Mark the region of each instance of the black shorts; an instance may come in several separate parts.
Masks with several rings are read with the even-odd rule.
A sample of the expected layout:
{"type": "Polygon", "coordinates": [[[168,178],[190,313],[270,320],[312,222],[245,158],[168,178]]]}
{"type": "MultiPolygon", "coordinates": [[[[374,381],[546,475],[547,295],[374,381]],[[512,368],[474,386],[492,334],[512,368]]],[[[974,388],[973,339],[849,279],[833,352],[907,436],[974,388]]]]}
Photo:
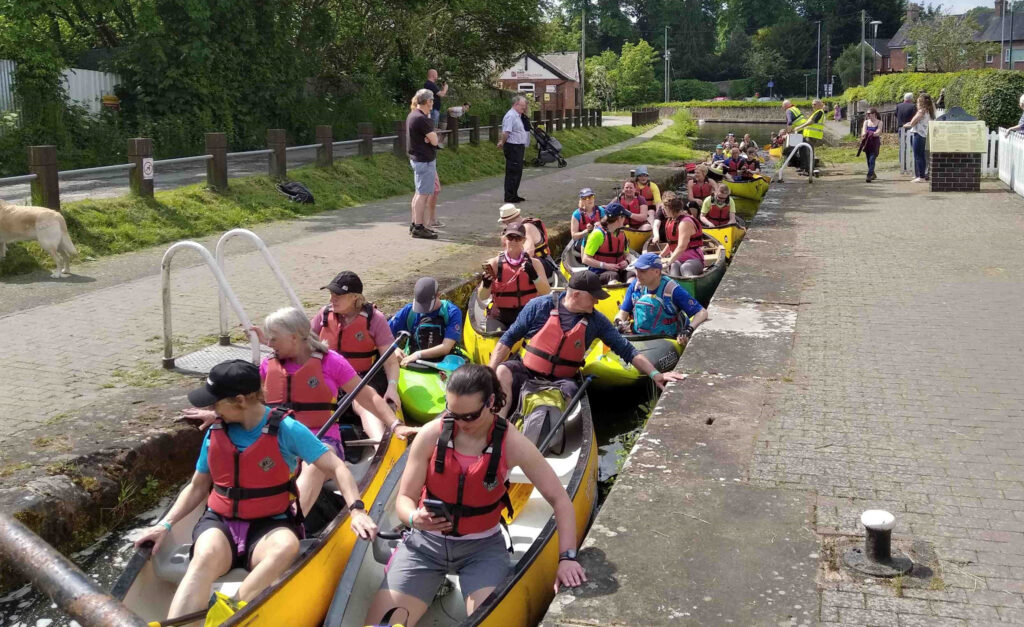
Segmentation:
{"type": "Polygon", "coordinates": [[[251,560],[254,549],[262,538],[278,528],[288,528],[299,538],[303,537],[301,525],[288,518],[267,518],[250,521],[245,541],[245,551],[240,554],[235,540],[224,518],[211,510],[207,509],[194,528],[192,534],[193,545],[189,552],[190,560],[193,555],[195,543],[202,533],[209,529],[214,528],[220,530],[226,537],[231,548],[233,557],[231,568],[243,568],[251,571],[251,560]]]}

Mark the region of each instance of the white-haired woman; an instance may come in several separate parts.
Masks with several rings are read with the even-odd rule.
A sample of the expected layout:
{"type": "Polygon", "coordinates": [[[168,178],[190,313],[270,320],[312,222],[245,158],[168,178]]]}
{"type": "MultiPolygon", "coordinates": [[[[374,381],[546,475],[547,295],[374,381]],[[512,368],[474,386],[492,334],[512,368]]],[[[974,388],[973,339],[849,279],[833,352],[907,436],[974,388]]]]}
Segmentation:
{"type": "MultiPolygon", "coordinates": [[[[340,391],[348,393],[355,389],[360,380],[356,372],[344,357],[332,350],[311,332],[310,323],[304,312],[292,307],[277,310],[266,317],[262,328],[254,327],[262,342],[274,350],[273,355],[264,358],[259,367],[265,403],[270,407],[285,406],[294,411],[294,418],[316,433],[327,421],[333,413],[340,391]]],[[[355,398],[364,407],[370,408],[402,438],[406,430],[384,399],[372,387],[365,386],[355,398]]],[[[325,475],[313,466],[303,464],[297,483],[303,515],[308,513],[318,497],[325,475]]],[[[343,460],[344,454],[339,427],[336,421],[321,439],[343,460]]],[[[187,416],[212,421],[212,411],[207,408],[182,412],[187,416]]]]}
{"type": "Polygon", "coordinates": [[[1006,133],[1015,132],[1024,132],[1024,93],[1019,98],[1019,107],[1021,108],[1022,112],[1017,125],[1006,129],[1006,133]]]}

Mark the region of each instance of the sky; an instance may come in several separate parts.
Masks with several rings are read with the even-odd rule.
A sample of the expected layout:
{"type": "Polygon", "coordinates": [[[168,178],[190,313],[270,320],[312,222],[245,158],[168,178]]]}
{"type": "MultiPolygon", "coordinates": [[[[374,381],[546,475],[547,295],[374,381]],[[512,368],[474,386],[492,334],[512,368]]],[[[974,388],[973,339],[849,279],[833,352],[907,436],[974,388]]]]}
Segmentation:
{"type": "Polygon", "coordinates": [[[941,5],[944,13],[962,13],[978,6],[984,6],[988,8],[994,8],[994,0],[985,2],[977,0],[941,0],[937,1],[933,0],[933,4],[941,5]]]}

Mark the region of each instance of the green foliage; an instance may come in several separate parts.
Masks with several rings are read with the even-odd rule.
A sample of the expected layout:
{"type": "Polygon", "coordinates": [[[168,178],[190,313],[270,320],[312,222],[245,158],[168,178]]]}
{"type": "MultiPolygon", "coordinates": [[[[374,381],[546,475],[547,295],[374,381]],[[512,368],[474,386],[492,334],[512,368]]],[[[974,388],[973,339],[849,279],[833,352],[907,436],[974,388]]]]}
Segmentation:
{"type": "Polygon", "coordinates": [[[918,69],[943,72],[949,72],[967,69],[973,65],[982,65],[987,54],[998,54],[1000,45],[990,42],[978,42],[973,40],[981,27],[973,17],[937,16],[930,19],[921,19],[910,28],[908,36],[915,44],[907,49],[912,53],[918,69]]]}
{"type": "Polygon", "coordinates": [[[604,109],[608,110],[618,105],[617,90],[618,75],[616,71],[619,63],[619,57],[614,51],[606,50],[599,55],[588,57],[585,62],[585,106],[590,107],[600,106],[604,109]]]}
{"type": "Polygon", "coordinates": [[[717,85],[709,82],[702,81],[695,79],[678,79],[671,82],[671,94],[674,99],[682,101],[693,100],[709,100],[719,96],[719,91],[717,85]]]}
{"type": "Polygon", "coordinates": [[[935,98],[944,87],[946,91],[946,108],[958,106],[987,123],[990,128],[1015,125],[1020,115],[1018,98],[1024,91],[1024,72],[988,69],[984,70],[969,70],[951,73],[902,73],[876,77],[866,86],[847,89],[840,98],[845,102],[864,100],[873,105],[892,103],[901,101],[903,93],[910,92],[914,93],[927,92],[935,98]]]}
{"type": "MultiPolygon", "coordinates": [[[[836,61],[834,68],[843,86],[859,85],[861,73],[860,69],[861,65],[862,50],[860,44],[853,44],[844,49],[842,53],[836,61]]],[[[866,43],[863,47],[864,69],[866,79],[870,80],[874,67],[875,56],[872,48],[866,43]]]]}
{"type": "Polygon", "coordinates": [[[759,43],[754,45],[748,54],[745,66],[751,80],[758,85],[766,84],[771,79],[786,69],[787,61],[779,51],[764,44],[759,43]]]}
{"type": "MultiPolygon", "coordinates": [[[[370,158],[338,159],[330,170],[310,166],[289,171],[289,177],[301,181],[309,187],[316,199],[316,205],[291,203],[276,190],[275,182],[266,176],[231,179],[227,193],[218,194],[196,185],[156,194],[152,200],[134,196],[67,203],[61,208],[71,236],[82,258],[110,255],[268,221],[286,219],[349,207],[375,200],[412,192],[412,179],[407,159],[380,153],[370,158]]],[[[492,144],[477,145],[463,145],[457,150],[445,150],[438,160],[439,177],[447,186],[504,172],[504,156],[492,144]]],[[[564,156],[570,157],[622,141],[638,134],[642,129],[623,127],[589,127],[558,133],[564,156]]],[[[9,244],[8,256],[0,263],[0,276],[19,274],[50,264],[50,259],[35,242],[9,244]]]]}
{"type": "Polygon", "coordinates": [[[687,110],[680,110],[672,116],[673,124],[660,133],[640,144],[633,146],[598,157],[597,162],[610,163],[642,163],[654,165],[700,159],[705,154],[693,149],[692,137],[697,134],[698,128],[687,110]]]}
{"type": "Polygon", "coordinates": [[[657,94],[659,87],[654,74],[653,64],[656,53],[652,47],[645,41],[641,40],[638,44],[627,43],[623,45],[618,65],[613,72],[617,85],[618,103],[624,106],[634,106],[651,99],[657,94]]]}
{"type": "MultiPolygon", "coordinates": [[[[781,109],[781,101],[766,101],[727,100],[723,101],[694,101],[649,103],[642,106],[646,107],[673,108],[766,108],[781,109]]],[[[811,107],[812,100],[807,99],[791,99],[792,103],[800,108],[811,107]]],[[[829,99],[822,99],[829,108],[833,101],[829,99]]]]}
{"type": "Polygon", "coordinates": [[[730,82],[728,93],[729,98],[740,99],[746,97],[751,97],[755,93],[759,93],[758,86],[760,82],[753,79],[738,79],[730,82]]]}

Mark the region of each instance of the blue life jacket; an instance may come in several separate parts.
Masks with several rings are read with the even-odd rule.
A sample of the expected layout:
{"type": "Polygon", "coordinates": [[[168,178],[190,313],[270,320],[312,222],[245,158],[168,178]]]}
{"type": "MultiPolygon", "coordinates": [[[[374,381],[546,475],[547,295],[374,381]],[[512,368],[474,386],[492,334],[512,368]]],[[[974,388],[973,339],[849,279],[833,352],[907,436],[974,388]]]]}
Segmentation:
{"type": "Polygon", "coordinates": [[[411,336],[410,353],[419,350],[425,350],[439,345],[445,340],[445,334],[449,321],[448,305],[450,301],[442,300],[440,309],[437,314],[418,314],[411,312],[407,319],[407,329],[411,336]]]}
{"type": "Polygon", "coordinates": [[[663,275],[659,287],[652,292],[645,287],[640,287],[639,296],[636,287],[640,285],[638,280],[633,293],[633,324],[635,333],[643,335],[667,335],[676,336],[688,323],[688,319],[685,314],[677,309],[671,297],[673,292],[678,286],[675,282],[663,275]]]}

